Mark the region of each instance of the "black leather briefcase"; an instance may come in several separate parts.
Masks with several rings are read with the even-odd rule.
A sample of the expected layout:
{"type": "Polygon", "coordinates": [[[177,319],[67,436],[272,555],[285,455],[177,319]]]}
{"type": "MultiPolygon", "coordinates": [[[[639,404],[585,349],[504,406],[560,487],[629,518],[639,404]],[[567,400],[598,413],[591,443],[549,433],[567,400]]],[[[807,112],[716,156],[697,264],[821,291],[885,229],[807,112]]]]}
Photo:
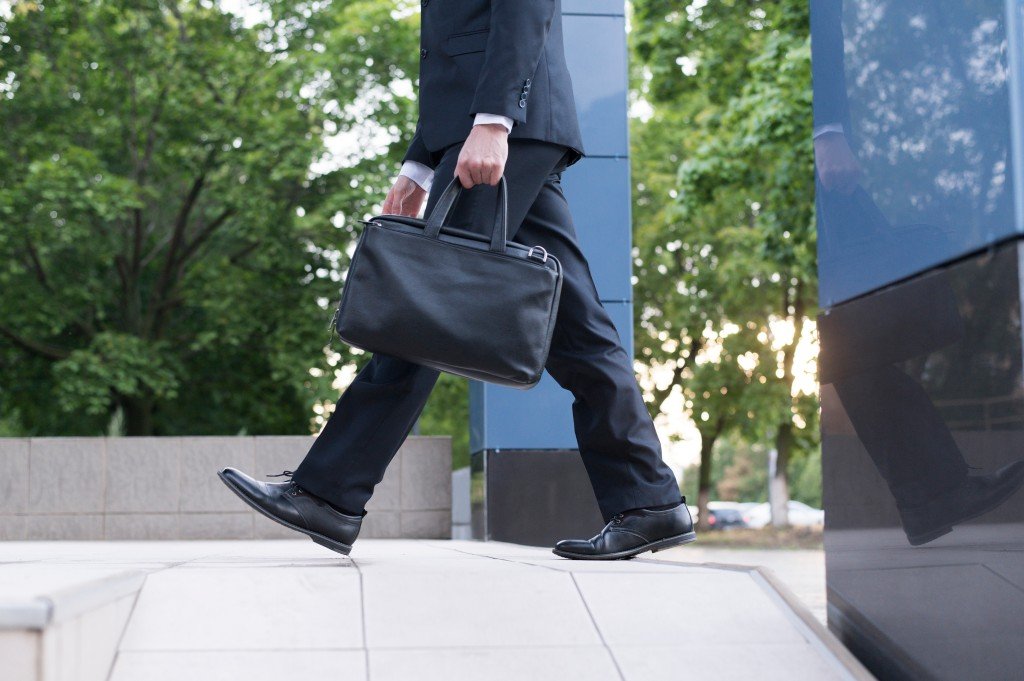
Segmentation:
{"type": "Polygon", "coordinates": [[[533,387],[540,379],[547,360],[560,297],[563,274],[559,260],[539,246],[528,246],[507,240],[507,186],[504,176],[500,179],[497,209],[489,235],[444,225],[463,186],[457,177],[450,182],[426,219],[384,214],[366,222],[356,246],[336,314],[335,328],[340,337],[350,345],[373,352],[387,354],[457,375],[521,389],[533,387]]]}

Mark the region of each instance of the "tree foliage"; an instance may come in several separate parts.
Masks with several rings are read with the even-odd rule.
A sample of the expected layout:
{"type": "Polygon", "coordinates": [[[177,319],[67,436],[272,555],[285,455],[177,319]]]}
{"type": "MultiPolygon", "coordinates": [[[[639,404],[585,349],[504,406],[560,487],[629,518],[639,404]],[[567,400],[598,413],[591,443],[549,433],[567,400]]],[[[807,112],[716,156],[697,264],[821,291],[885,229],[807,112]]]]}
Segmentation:
{"type": "Polygon", "coordinates": [[[795,392],[795,354],[808,318],[814,314],[816,291],[809,31],[806,1],[716,0],[682,5],[664,0],[636,0],[633,4],[634,91],[650,115],[634,120],[634,193],[636,296],[641,308],[636,336],[644,361],[671,370],[655,391],[652,410],[660,410],[667,397],[679,392],[703,439],[698,505],[706,504],[711,489],[712,455],[717,438],[734,433],[755,441],[773,441],[785,469],[788,455],[816,449],[816,398],[795,392]]]}
{"type": "Polygon", "coordinates": [[[353,219],[371,213],[394,172],[415,118],[411,86],[417,54],[416,17],[385,0],[314,2],[267,0],[248,21],[203,0],[50,0],[44,3],[14,2],[12,15],[0,21],[0,197],[0,408],[6,427],[27,434],[103,433],[114,414],[122,414],[128,434],[309,432],[312,403],[329,393],[335,367],[352,359],[349,355],[324,357],[327,325],[354,235],[353,219]],[[331,159],[327,140],[341,134],[361,150],[351,158],[331,159]]]}

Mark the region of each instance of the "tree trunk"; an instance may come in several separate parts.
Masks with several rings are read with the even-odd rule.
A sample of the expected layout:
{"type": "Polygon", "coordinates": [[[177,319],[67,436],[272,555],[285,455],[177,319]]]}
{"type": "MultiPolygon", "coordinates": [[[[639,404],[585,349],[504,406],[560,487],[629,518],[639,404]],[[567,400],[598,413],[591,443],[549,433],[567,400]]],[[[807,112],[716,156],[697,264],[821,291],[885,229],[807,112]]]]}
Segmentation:
{"type": "Polygon", "coordinates": [[[716,437],[702,435],[699,471],[698,500],[698,517],[697,530],[706,531],[710,529],[708,522],[708,505],[710,493],[711,475],[713,449],[716,437]]]}
{"type": "Polygon", "coordinates": [[[793,443],[792,424],[786,423],[779,427],[775,440],[775,448],[772,453],[772,462],[769,480],[769,500],[771,511],[771,523],[773,527],[785,527],[789,525],[788,512],[789,488],[787,471],[793,443]]]}
{"type": "MultiPolygon", "coordinates": [[[[789,527],[788,510],[789,495],[788,472],[788,465],[792,452],[794,441],[792,417],[788,417],[780,423],[776,432],[775,443],[769,475],[769,500],[771,512],[771,524],[775,527],[789,527]]],[[[805,303],[803,297],[803,281],[798,281],[794,287],[792,313],[790,309],[790,291],[786,288],[783,299],[783,312],[792,320],[794,331],[792,341],[783,349],[782,370],[782,379],[792,408],[793,402],[793,387],[795,379],[794,364],[796,351],[800,341],[804,324],[805,303]]]]}
{"type": "Polygon", "coordinates": [[[121,400],[122,407],[124,412],[125,432],[126,436],[146,436],[153,435],[153,417],[154,401],[147,397],[128,397],[121,400]]]}

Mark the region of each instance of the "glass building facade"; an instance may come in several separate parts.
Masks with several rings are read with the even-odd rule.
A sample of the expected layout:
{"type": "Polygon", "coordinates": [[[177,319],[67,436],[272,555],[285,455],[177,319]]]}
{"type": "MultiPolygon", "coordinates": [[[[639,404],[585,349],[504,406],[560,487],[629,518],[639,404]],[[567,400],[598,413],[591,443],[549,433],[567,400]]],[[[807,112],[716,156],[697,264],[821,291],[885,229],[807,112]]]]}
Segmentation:
{"type": "Polygon", "coordinates": [[[822,431],[829,626],[882,679],[1018,679],[1024,674],[1024,405],[1021,265],[1024,260],[1024,184],[1021,177],[1024,1],[1018,0],[811,0],[820,303],[822,431]]]}

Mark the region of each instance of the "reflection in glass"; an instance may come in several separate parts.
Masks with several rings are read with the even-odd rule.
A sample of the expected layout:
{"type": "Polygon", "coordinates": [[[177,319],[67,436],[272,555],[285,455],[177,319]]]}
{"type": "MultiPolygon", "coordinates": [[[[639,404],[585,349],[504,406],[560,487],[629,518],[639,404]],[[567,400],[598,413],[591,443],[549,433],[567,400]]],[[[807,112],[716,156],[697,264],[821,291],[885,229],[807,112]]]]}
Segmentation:
{"type": "Polygon", "coordinates": [[[830,627],[882,679],[1019,679],[1024,673],[1024,351],[1021,326],[1024,250],[1014,193],[1011,100],[1011,65],[1024,62],[1007,41],[1008,12],[1022,13],[1023,0],[811,0],[820,300],[825,311],[819,318],[826,559],[830,627]]]}
{"type": "Polygon", "coordinates": [[[924,0],[811,0],[816,158],[818,183],[820,295],[823,306],[838,303],[983,247],[1020,230],[1014,221],[1012,182],[1009,87],[1003,14],[1005,6],[1002,1],[924,0]]]}
{"type": "Polygon", "coordinates": [[[920,383],[906,373],[897,363],[920,358],[964,340],[965,329],[947,273],[940,271],[839,307],[817,319],[822,348],[819,368],[821,384],[832,385],[856,434],[892,494],[907,541],[917,547],[951,532],[954,526],[995,509],[1019,489],[1024,481],[1024,460],[1014,461],[991,473],[972,472],[950,430],[920,383]]]}

